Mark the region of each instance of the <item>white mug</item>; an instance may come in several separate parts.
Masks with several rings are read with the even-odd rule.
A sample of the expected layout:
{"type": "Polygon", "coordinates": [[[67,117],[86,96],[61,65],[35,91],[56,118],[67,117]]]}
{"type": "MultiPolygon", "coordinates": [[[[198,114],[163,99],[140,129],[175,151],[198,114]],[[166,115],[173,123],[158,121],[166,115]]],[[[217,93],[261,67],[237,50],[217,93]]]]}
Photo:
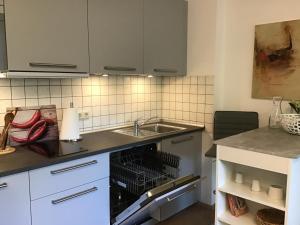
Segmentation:
{"type": "Polygon", "coordinates": [[[269,188],[268,195],[270,200],[275,201],[279,201],[283,199],[283,187],[282,187],[278,185],[271,185],[269,188]]]}
{"type": "Polygon", "coordinates": [[[243,182],[243,174],[239,172],[238,171],[235,175],[235,182],[239,184],[242,184],[243,182]]]}
{"type": "Polygon", "coordinates": [[[251,190],[255,192],[260,192],[261,190],[260,185],[260,181],[255,179],[253,180],[252,181],[252,186],[251,190]]]}

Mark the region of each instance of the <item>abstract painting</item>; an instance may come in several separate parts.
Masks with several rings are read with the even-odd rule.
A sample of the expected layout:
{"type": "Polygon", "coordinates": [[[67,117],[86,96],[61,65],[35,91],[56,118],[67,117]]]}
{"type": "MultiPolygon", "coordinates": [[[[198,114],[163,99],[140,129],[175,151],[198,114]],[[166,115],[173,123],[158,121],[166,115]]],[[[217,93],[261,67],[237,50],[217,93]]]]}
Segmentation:
{"type": "Polygon", "coordinates": [[[253,72],[252,95],[253,98],[261,98],[266,99],[275,96],[282,96],[284,99],[289,100],[293,99],[298,101],[300,98],[300,20],[295,20],[293,21],[288,21],[268,24],[258,25],[255,28],[254,60],[253,72]]]}

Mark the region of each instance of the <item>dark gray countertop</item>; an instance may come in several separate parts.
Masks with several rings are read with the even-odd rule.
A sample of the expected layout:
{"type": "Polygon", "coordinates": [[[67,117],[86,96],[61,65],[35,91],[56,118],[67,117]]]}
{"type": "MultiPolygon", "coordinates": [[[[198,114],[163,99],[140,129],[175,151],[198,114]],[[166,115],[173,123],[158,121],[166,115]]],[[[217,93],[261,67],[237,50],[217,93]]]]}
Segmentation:
{"type": "Polygon", "coordinates": [[[215,141],[215,144],[225,146],[237,148],[266,154],[273,155],[281,157],[295,159],[300,157],[300,136],[292,135],[288,133],[281,129],[273,129],[267,127],[263,128],[257,129],[236,135],[226,138],[215,141]]]}
{"type": "MultiPolygon", "coordinates": [[[[187,129],[145,138],[138,138],[112,132],[110,130],[91,133],[83,135],[83,140],[77,143],[81,148],[86,149],[86,151],[59,157],[58,156],[48,157],[44,156],[32,151],[29,146],[18,146],[15,153],[0,156],[0,177],[44,167],[81,158],[98,154],[120,150],[143,144],[154,142],[163,139],[197,131],[201,131],[205,128],[201,127],[172,123],[162,122],[165,124],[169,124],[171,125],[184,127],[187,129]]],[[[51,148],[54,146],[58,146],[62,142],[56,141],[40,143],[46,147],[51,148]]]]}

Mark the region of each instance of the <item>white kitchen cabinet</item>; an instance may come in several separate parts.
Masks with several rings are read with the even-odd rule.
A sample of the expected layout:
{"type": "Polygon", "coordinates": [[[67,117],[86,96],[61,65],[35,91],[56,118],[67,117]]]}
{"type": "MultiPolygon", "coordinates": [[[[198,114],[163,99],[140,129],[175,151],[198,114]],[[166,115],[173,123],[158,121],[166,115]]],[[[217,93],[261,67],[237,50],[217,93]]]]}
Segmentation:
{"type": "MultiPolygon", "coordinates": [[[[185,134],[178,136],[162,140],[161,145],[161,152],[170,152],[175,155],[180,157],[180,165],[178,177],[186,176],[191,175],[201,175],[201,166],[202,132],[192,132],[194,133],[185,134]]],[[[185,194],[182,196],[166,204],[160,208],[160,215],[159,220],[164,220],[183,210],[185,208],[199,201],[200,196],[201,184],[197,184],[198,188],[185,194]]]]}
{"type": "Polygon", "coordinates": [[[27,172],[17,174],[0,178],[0,202],[1,200],[0,209],[0,225],[31,225],[30,206],[29,180],[28,172],[27,172]]]}
{"type": "Polygon", "coordinates": [[[217,174],[216,207],[216,225],[223,225],[227,224],[234,225],[256,225],[256,213],[259,209],[266,208],[273,208],[285,212],[285,220],[284,225],[294,225],[299,224],[300,218],[298,211],[300,198],[299,187],[299,180],[300,160],[296,158],[286,158],[242,149],[218,145],[217,150],[217,174]],[[249,212],[239,217],[232,216],[228,208],[226,198],[226,194],[234,195],[245,199],[249,208],[249,212]],[[283,187],[285,195],[282,200],[272,201],[268,195],[268,187],[271,185],[278,185],[283,187]],[[261,192],[255,192],[251,191],[251,183],[254,178],[260,180],[261,192]],[[235,183],[234,179],[236,171],[244,174],[244,180],[243,184],[239,184],[235,183]]]}
{"type": "Polygon", "coordinates": [[[84,73],[89,72],[89,57],[88,53],[87,0],[5,0],[5,7],[6,36],[7,46],[8,70],[15,71],[61,72],[65,72],[84,73]]]}
{"type": "Polygon", "coordinates": [[[109,177],[109,155],[107,152],[106,154],[102,154],[83,158],[42,168],[30,171],[29,173],[31,182],[30,181],[31,197],[32,200],[59,192],[97,180],[104,178],[109,177]]]}
{"type": "Polygon", "coordinates": [[[32,202],[32,225],[110,225],[110,215],[109,192],[109,177],[101,180],[84,185],[62,192],[39,199],[32,202]]]}

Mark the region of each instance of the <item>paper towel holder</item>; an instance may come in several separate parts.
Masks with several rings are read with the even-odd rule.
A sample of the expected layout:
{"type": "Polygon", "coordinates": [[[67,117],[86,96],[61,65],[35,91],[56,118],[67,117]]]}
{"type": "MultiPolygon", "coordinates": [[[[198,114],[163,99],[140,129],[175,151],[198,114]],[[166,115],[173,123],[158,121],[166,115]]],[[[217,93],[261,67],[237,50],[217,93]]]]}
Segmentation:
{"type": "Polygon", "coordinates": [[[64,142],[78,142],[82,140],[83,139],[81,135],[80,136],[79,125],[79,121],[77,121],[75,120],[76,116],[74,118],[74,114],[77,115],[79,115],[74,107],[74,106],[73,102],[70,102],[70,108],[64,110],[63,115],[63,119],[62,123],[60,136],[60,140],[64,142]],[[71,115],[73,113],[73,117],[69,117],[70,114],[70,109],[74,109],[75,110],[72,112],[71,111],[71,115]],[[75,133],[70,134],[70,130],[74,131],[75,129],[75,133]],[[67,119],[65,118],[66,114],[68,115],[67,119]],[[72,121],[72,119],[74,120],[76,121],[72,121]]]}

